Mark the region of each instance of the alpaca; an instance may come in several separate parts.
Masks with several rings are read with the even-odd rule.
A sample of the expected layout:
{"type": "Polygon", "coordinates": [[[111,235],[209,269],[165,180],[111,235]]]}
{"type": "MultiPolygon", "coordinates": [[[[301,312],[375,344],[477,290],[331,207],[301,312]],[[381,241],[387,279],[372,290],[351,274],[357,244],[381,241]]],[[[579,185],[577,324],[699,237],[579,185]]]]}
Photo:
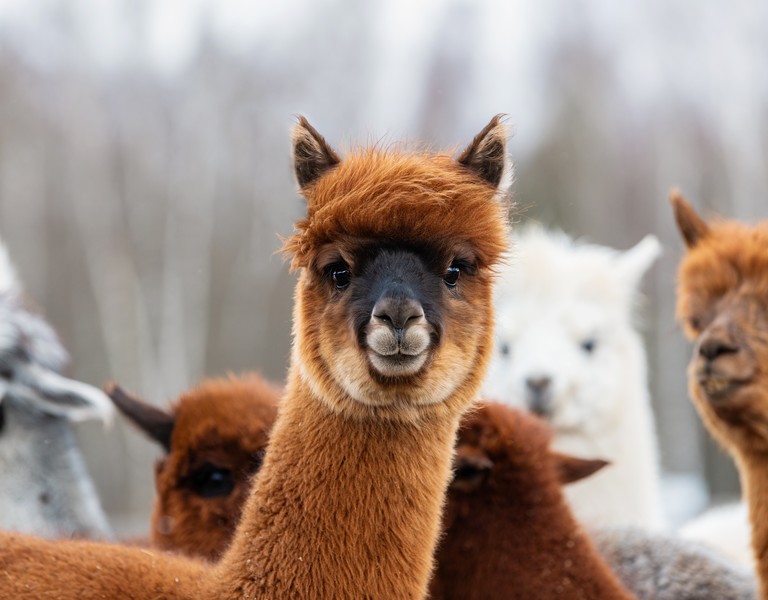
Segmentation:
{"type": "Polygon", "coordinates": [[[455,478],[452,483],[444,522],[445,532],[437,552],[437,567],[432,589],[432,598],[469,600],[495,597],[509,599],[585,598],[626,599],[634,597],[623,586],[599,554],[567,506],[560,484],[580,479],[606,465],[605,460],[588,461],[550,452],[551,431],[547,425],[524,412],[498,404],[486,404],[463,422],[458,436],[455,478]]]}
{"type": "Polygon", "coordinates": [[[654,600],[697,600],[710,598],[720,600],[755,600],[757,596],[756,582],[753,571],[743,565],[727,560],[724,556],[701,544],[667,535],[629,528],[604,528],[589,532],[594,544],[625,585],[641,599],[654,600]]]}
{"type": "Polygon", "coordinates": [[[446,155],[413,154],[375,148],[356,151],[341,159],[303,117],[294,130],[294,165],[299,184],[308,204],[308,214],[284,246],[299,274],[294,305],[294,343],[286,390],[270,438],[270,448],[246,504],[231,545],[216,566],[146,553],[138,548],[114,548],[94,543],[53,543],[14,534],[0,535],[0,597],[54,594],[62,600],[130,594],[134,598],[342,598],[409,599],[426,597],[458,421],[476,398],[492,348],[492,274],[508,247],[506,133],[496,116],[455,160],[446,155]]]}
{"type": "Polygon", "coordinates": [[[89,385],[62,377],[60,373],[68,360],[67,354],[50,325],[42,317],[26,309],[20,283],[4,246],[0,242],[0,470],[3,474],[3,485],[0,491],[0,529],[14,530],[50,538],[80,537],[110,539],[112,532],[74,435],[72,423],[94,418],[109,424],[113,413],[111,403],[101,391],[89,385]]]}
{"type": "Polygon", "coordinates": [[[577,517],[586,524],[658,528],[662,523],[657,442],[646,376],[646,360],[642,338],[633,325],[633,310],[638,300],[638,287],[643,275],[661,252],[657,239],[649,235],[628,251],[621,252],[602,246],[575,242],[564,234],[529,226],[513,240],[515,254],[501,275],[496,291],[496,347],[483,389],[484,396],[529,410],[547,419],[555,429],[554,445],[557,450],[579,456],[598,456],[609,460],[612,465],[587,480],[569,486],[565,493],[577,517]]]}
{"type": "Polygon", "coordinates": [[[129,395],[116,385],[109,386],[108,393],[118,409],[151,439],[160,445],[166,454],[155,465],[156,498],[151,521],[151,540],[155,547],[209,560],[219,559],[232,537],[245,500],[249,492],[252,475],[261,467],[269,432],[275,420],[280,389],[253,373],[239,377],[207,379],[175,401],[168,413],[129,395]]]}
{"type": "Polygon", "coordinates": [[[750,516],[752,546],[755,557],[762,599],[768,598],[768,509],[765,501],[768,489],[768,373],[763,367],[768,359],[768,221],[751,227],[735,221],[721,220],[707,222],[701,218],[678,191],[670,196],[677,224],[688,250],[678,266],[677,313],[686,336],[695,343],[688,369],[689,393],[702,420],[712,436],[734,459],[738,468],[750,516]]]}

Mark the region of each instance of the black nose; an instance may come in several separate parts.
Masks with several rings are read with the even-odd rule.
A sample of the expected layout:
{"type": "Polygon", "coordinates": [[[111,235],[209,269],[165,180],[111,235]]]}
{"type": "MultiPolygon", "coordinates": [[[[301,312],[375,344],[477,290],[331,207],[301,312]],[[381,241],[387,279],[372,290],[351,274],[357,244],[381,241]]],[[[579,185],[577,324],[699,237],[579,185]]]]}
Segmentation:
{"type": "Polygon", "coordinates": [[[552,379],[548,376],[539,376],[537,377],[530,377],[525,380],[527,391],[529,410],[538,416],[547,417],[552,413],[551,390],[552,379]]]}
{"type": "Polygon", "coordinates": [[[709,361],[713,361],[718,358],[724,355],[735,354],[739,351],[739,347],[734,343],[719,336],[707,336],[702,339],[699,344],[698,351],[700,356],[709,361]]]}
{"type": "Polygon", "coordinates": [[[404,330],[410,321],[415,321],[425,316],[422,304],[413,298],[407,297],[398,297],[386,296],[379,299],[374,306],[372,313],[373,318],[377,319],[387,324],[397,331],[404,330]]]}
{"type": "Polygon", "coordinates": [[[550,377],[546,376],[540,376],[538,377],[530,377],[526,379],[526,385],[529,391],[535,393],[540,394],[548,391],[552,381],[550,377]]]}

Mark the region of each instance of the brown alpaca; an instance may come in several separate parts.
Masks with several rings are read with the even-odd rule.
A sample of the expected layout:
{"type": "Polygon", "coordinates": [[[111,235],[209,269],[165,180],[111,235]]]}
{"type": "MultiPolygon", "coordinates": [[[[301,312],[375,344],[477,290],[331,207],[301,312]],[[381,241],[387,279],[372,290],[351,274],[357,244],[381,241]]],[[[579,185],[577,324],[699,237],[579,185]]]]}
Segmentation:
{"type": "Polygon", "coordinates": [[[300,274],[295,297],[293,353],[286,392],[270,440],[270,450],[246,504],[232,544],[216,567],[144,555],[141,550],[92,544],[48,543],[25,536],[0,537],[1,597],[18,598],[34,585],[33,597],[100,598],[110,594],[139,598],[165,597],[371,599],[423,598],[426,594],[459,418],[474,400],[486,369],[492,342],[492,274],[507,248],[507,207],[498,188],[505,178],[505,130],[496,116],[456,161],[445,155],[411,154],[375,149],[357,150],[342,160],[303,118],[294,131],[295,171],[308,205],[308,214],[284,245],[300,274]],[[67,563],[77,568],[56,568],[67,563]]]}
{"type": "Polygon", "coordinates": [[[534,417],[498,404],[486,404],[462,423],[457,444],[456,475],[451,487],[444,523],[445,532],[437,552],[437,566],[431,598],[465,600],[495,598],[514,599],[628,599],[634,597],[621,584],[573,516],[562,494],[562,484],[586,477],[605,465],[605,461],[576,459],[550,451],[551,432],[548,426],[534,417]]]}
{"type": "Polygon", "coordinates": [[[688,369],[689,392],[704,423],[712,435],[731,455],[737,464],[745,496],[749,506],[753,546],[763,599],[768,599],[768,436],[768,297],[768,221],[752,227],[735,221],[719,220],[705,223],[679,193],[673,192],[671,198],[677,222],[687,248],[678,271],[677,312],[685,333],[695,343],[688,369]]]}
{"type": "Polygon", "coordinates": [[[280,390],[254,373],[240,377],[208,379],[178,398],[167,412],[132,397],[115,385],[106,390],[119,410],[147,435],[161,446],[166,453],[155,465],[156,498],[151,521],[151,544],[161,549],[178,551],[188,556],[214,560],[219,559],[232,538],[245,500],[250,490],[250,478],[261,467],[269,433],[275,419],[280,390]]]}

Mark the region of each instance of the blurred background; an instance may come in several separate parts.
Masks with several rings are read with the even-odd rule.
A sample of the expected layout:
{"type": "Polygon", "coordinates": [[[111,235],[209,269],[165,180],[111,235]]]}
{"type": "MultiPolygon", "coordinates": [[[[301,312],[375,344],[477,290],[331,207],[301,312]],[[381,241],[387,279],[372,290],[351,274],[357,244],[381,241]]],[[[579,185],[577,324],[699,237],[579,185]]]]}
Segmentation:
{"type": "MultiPolygon", "coordinates": [[[[161,406],[204,376],[255,369],[278,381],[284,377],[288,357],[293,277],[276,251],[303,210],[289,167],[289,129],[297,113],[304,114],[338,148],[359,141],[413,139],[446,149],[465,145],[493,114],[506,112],[514,133],[509,150],[516,164],[515,196],[524,216],[598,243],[626,249],[652,231],[663,241],[664,255],[645,279],[645,322],[653,396],[666,471],[703,475],[715,499],[738,493],[738,482],[730,461],[708,441],[686,396],[685,369],[689,350],[674,321],[674,277],[681,250],[666,195],[678,184],[697,208],[750,221],[768,215],[768,3],[757,0],[665,0],[444,0],[409,1],[295,0],[261,4],[218,0],[0,0],[0,231],[31,298],[59,332],[72,357],[71,376],[99,385],[110,379],[161,406]]],[[[106,509],[121,531],[143,531],[151,508],[155,448],[120,421],[109,432],[92,423],[78,430],[106,509]]]]}

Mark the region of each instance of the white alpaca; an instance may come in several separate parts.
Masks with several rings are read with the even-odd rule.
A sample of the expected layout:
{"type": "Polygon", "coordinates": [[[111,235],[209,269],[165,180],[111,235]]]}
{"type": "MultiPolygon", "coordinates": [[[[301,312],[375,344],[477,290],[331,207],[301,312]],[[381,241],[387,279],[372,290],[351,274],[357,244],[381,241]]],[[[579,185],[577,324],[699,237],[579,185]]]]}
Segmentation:
{"type": "Polygon", "coordinates": [[[67,354],[50,325],[39,316],[28,311],[23,302],[21,288],[4,246],[0,242],[0,471],[3,481],[0,491],[0,528],[35,534],[45,537],[86,537],[109,538],[112,534],[76,442],[71,422],[95,418],[108,422],[115,412],[110,401],[99,389],[63,377],[59,374],[67,359],[67,354]]]}
{"type": "Polygon", "coordinates": [[[642,339],[632,324],[640,279],[661,252],[658,239],[649,235],[629,251],[621,252],[606,247],[575,242],[562,233],[547,232],[537,227],[528,227],[513,240],[513,253],[506,270],[500,274],[496,295],[496,349],[483,390],[485,397],[528,409],[548,419],[555,430],[554,448],[576,456],[605,458],[611,465],[592,477],[567,487],[566,494],[578,518],[589,525],[627,525],[658,528],[662,524],[657,443],[646,378],[646,361],[642,339]]]}

